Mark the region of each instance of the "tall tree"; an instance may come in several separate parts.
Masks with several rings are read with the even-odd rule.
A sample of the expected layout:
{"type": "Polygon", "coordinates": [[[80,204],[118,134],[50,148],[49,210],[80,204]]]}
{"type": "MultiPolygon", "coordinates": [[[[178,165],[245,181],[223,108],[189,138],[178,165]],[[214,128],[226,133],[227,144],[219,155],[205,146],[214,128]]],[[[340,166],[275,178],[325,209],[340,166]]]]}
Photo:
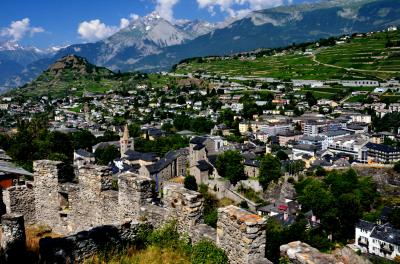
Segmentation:
{"type": "Polygon", "coordinates": [[[230,150],[221,154],[217,157],[216,166],[219,175],[225,178],[229,179],[232,184],[235,184],[241,180],[247,179],[246,178],[244,171],[243,158],[240,154],[239,152],[230,150]]]}
{"type": "Polygon", "coordinates": [[[260,163],[259,182],[264,189],[266,189],[270,183],[271,182],[275,180],[277,180],[282,176],[281,163],[279,159],[275,157],[270,154],[268,154],[262,158],[260,163]]]}

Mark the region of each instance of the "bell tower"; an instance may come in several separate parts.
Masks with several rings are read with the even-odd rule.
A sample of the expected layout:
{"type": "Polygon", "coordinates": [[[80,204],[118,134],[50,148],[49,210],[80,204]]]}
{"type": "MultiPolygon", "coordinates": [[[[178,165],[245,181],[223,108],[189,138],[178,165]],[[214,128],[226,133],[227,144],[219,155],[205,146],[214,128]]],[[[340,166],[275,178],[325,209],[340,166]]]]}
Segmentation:
{"type": "Polygon", "coordinates": [[[125,156],[126,151],[130,150],[134,150],[134,139],[132,138],[130,138],[129,133],[128,125],[125,125],[123,133],[121,138],[120,139],[120,152],[121,158],[125,156]]]}

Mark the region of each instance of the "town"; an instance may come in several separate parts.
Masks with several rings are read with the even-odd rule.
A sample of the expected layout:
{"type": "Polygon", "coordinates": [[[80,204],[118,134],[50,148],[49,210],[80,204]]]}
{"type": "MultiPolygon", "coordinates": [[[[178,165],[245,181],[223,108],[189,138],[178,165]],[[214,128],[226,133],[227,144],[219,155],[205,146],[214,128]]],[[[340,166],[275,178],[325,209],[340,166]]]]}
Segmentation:
{"type": "MultiPolygon", "coordinates": [[[[143,226],[148,224],[161,230],[173,220],[179,233],[187,233],[193,243],[210,241],[225,262],[203,262],[215,263],[399,263],[400,257],[400,72],[391,72],[388,78],[375,77],[350,68],[349,74],[358,78],[305,79],[268,77],[216,73],[210,67],[206,70],[189,70],[205,64],[247,62],[267,58],[256,52],[219,57],[196,58],[179,63],[172,72],[120,74],[112,75],[112,82],[121,83],[118,78],[125,78],[126,83],[93,89],[73,85],[58,93],[17,89],[0,96],[0,214],[2,218],[1,246],[5,259],[21,261],[21,251],[31,233],[39,226],[43,229],[35,235],[41,263],[82,263],[100,251],[106,242],[123,243],[138,237],[143,226]],[[102,241],[101,234],[107,234],[109,241],[102,241]]],[[[57,61],[39,80],[55,85],[64,81],[66,74],[90,67],[87,61],[75,55],[68,55],[57,61]]],[[[274,51],[273,57],[302,56],[310,59],[327,49],[318,44],[318,49],[293,47],[282,51],[274,51]]],[[[384,31],[338,37],[334,47],[384,34],[398,34],[397,27],[391,26],[384,31]]]]}

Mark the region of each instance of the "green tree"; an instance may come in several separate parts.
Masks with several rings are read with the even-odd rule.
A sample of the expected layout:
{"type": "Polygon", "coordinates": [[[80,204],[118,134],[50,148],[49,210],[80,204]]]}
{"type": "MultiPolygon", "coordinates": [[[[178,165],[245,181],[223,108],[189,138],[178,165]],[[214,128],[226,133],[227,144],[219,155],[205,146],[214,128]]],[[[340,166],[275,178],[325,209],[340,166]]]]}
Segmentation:
{"type": "Polygon", "coordinates": [[[308,91],[307,90],[305,97],[306,95],[306,100],[308,104],[310,107],[315,105],[317,104],[317,100],[313,94],[312,92],[308,91]]]}
{"type": "Polygon", "coordinates": [[[314,213],[318,216],[322,216],[333,208],[335,208],[334,199],[331,193],[325,189],[325,186],[320,182],[316,180],[311,180],[306,186],[299,196],[299,201],[305,211],[309,210],[313,210],[314,213]]]}
{"type": "Polygon", "coordinates": [[[362,215],[362,211],[361,204],[359,198],[355,195],[351,193],[342,194],[337,201],[337,207],[338,219],[340,223],[340,238],[347,239],[354,238],[355,224],[358,222],[362,215]]]}
{"type": "Polygon", "coordinates": [[[141,129],[140,125],[136,124],[130,124],[128,127],[130,137],[137,138],[135,137],[140,137],[141,133],[141,129]]]}
{"type": "Polygon", "coordinates": [[[189,175],[185,177],[184,182],[184,187],[190,190],[196,191],[198,190],[198,186],[196,180],[194,176],[189,175]]]}
{"type": "Polygon", "coordinates": [[[260,185],[264,188],[264,191],[272,181],[277,180],[282,176],[281,165],[281,163],[279,159],[275,157],[270,154],[266,154],[261,160],[260,164],[259,181],[260,185]]]}
{"type": "Polygon", "coordinates": [[[246,177],[244,171],[243,158],[239,152],[235,151],[229,150],[218,156],[216,162],[216,168],[220,176],[225,178],[229,180],[232,184],[235,184],[240,181],[246,179],[246,177]]]}
{"type": "Polygon", "coordinates": [[[120,152],[119,151],[115,146],[111,145],[104,148],[96,149],[95,154],[96,162],[100,165],[107,165],[112,161],[120,156],[120,152]]]}
{"type": "Polygon", "coordinates": [[[393,209],[392,210],[389,215],[389,221],[396,229],[400,229],[400,208],[398,207],[393,209]]]}
{"type": "Polygon", "coordinates": [[[73,147],[75,150],[80,149],[84,149],[90,151],[92,150],[92,146],[96,144],[96,138],[90,131],[86,130],[81,130],[71,134],[71,138],[73,147]]]}
{"type": "Polygon", "coordinates": [[[280,150],[276,153],[276,157],[283,161],[286,160],[290,159],[289,158],[286,152],[282,151],[284,150],[280,150]]]}
{"type": "Polygon", "coordinates": [[[173,125],[170,123],[164,123],[161,128],[162,130],[168,133],[171,133],[173,130],[173,125]]]}

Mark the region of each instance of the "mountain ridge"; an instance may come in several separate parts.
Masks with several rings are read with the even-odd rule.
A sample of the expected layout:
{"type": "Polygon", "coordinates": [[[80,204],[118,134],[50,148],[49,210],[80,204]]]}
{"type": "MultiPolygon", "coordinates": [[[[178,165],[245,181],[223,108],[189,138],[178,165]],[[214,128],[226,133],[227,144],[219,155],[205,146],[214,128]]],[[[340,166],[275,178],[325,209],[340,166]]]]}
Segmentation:
{"type": "Polygon", "coordinates": [[[27,65],[21,73],[16,75],[13,83],[13,78],[8,78],[8,84],[20,84],[31,80],[55,60],[70,54],[84,57],[91,63],[107,67],[114,71],[134,71],[138,70],[150,72],[168,70],[182,59],[200,56],[225,55],[262,48],[272,48],[288,46],[293,43],[301,43],[339,35],[382,30],[391,25],[400,23],[400,1],[394,0],[357,0],[350,2],[342,0],[334,0],[315,3],[272,8],[252,12],[243,18],[232,22],[227,26],[209,25],[200,21],[180,21],[174,25],[154,13],[146,17],[134,21],[126,28],[105,40],[94,43],[72,45],[60,50],[50,59],[45,58],[27,65]],[[193,31],[210,30],[210,32],[194,38],[193,31]]]}

